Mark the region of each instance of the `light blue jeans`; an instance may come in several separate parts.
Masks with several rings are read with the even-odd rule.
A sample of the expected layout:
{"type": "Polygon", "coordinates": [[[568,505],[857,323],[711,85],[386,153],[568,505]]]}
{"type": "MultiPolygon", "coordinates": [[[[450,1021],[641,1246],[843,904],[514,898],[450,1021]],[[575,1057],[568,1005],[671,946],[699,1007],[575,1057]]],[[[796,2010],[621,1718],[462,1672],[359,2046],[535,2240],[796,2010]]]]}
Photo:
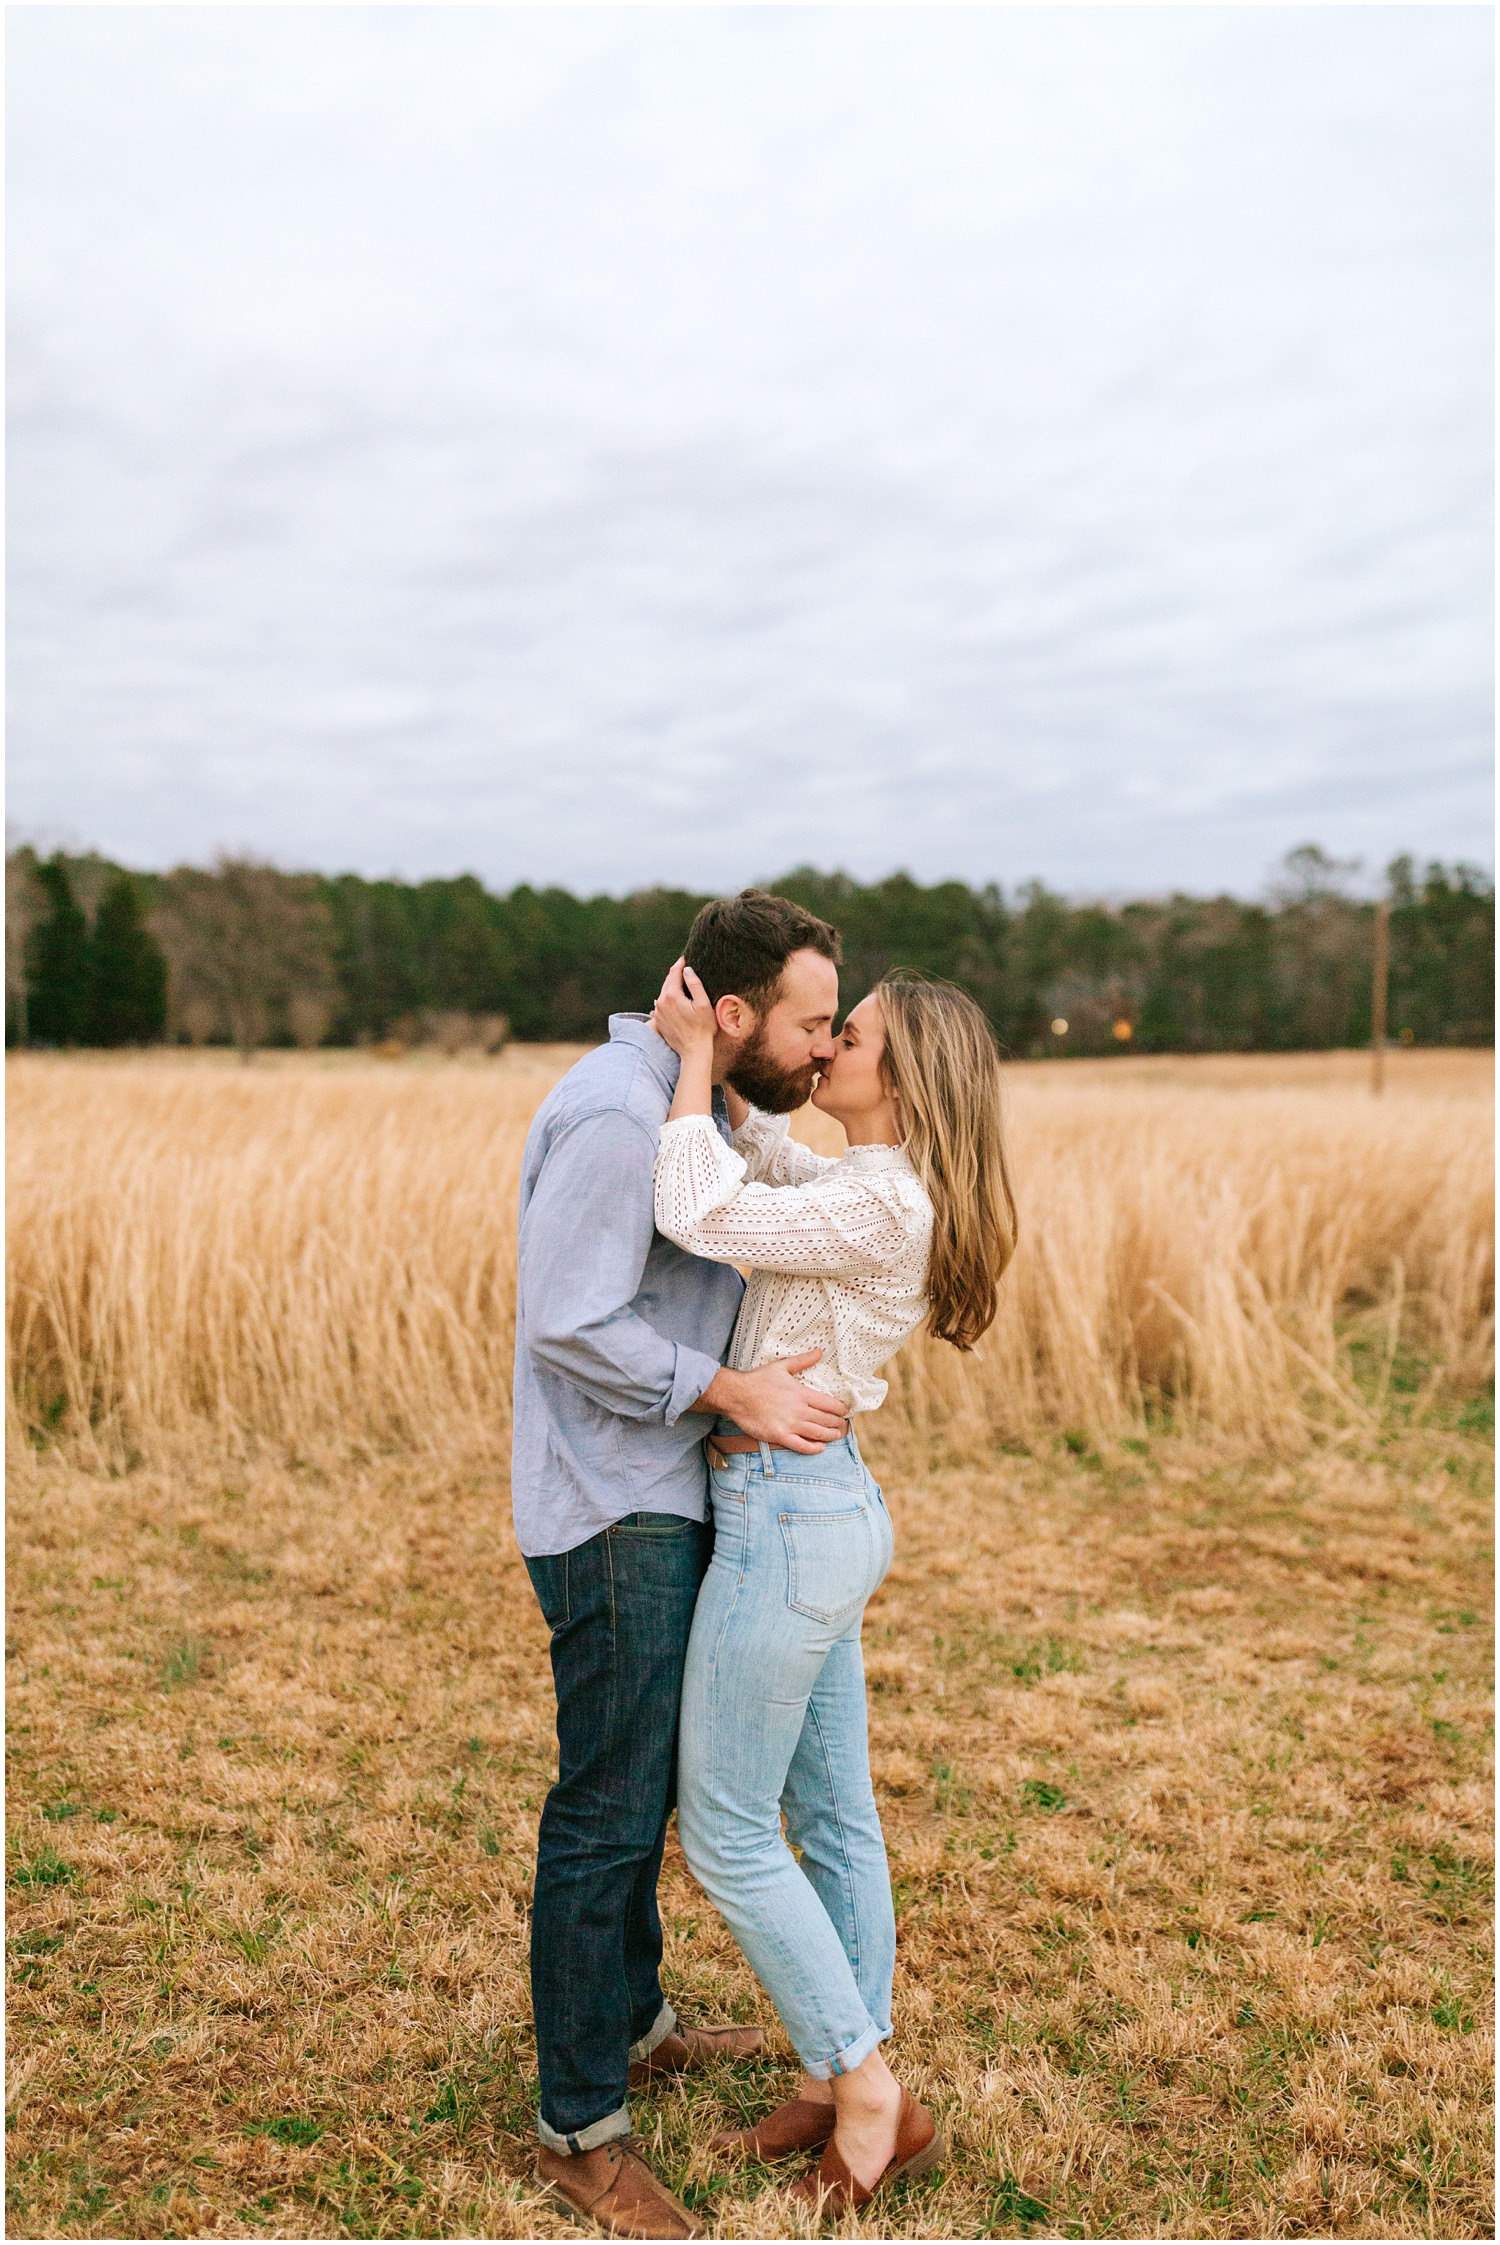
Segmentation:
{"type": "Polygon", "coordinates": [[[870,1775],[860,1632],[864,1606],[890,1566],[894,1536],[885,1504],[851,1434],[816,1457],[769,1449],[732,1455],[710,1474],[716,1542],[690,1635],[682,1693],[678,1799],[679,1835],[690,1868],[719,1909],[778,2011],[807,2074],[824,2079],[852,2070],[888,2036],[896,1932],[888,1868],[870,1775]]]}

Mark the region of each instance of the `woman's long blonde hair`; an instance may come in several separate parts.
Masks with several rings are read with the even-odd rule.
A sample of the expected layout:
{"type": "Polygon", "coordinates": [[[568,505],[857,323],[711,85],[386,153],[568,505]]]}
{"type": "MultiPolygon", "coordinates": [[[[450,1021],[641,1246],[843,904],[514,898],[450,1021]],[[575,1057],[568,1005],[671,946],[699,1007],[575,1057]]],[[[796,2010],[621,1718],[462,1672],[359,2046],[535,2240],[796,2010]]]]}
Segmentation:
{"type": "Polygon", "coordinates": [[[876,987],[884,1024],[884,1072],[898,1103],[903,1145],[933,1204],[934,1225],[927,1281],[930,1331],[962,1351],[971,1350],[996,1316],[999,1284],[1017,1245],[1018,1218],[1004,1154],[999,1051],[989,1024],[976,1002],[952,984],[897,972],[876,987]]]}

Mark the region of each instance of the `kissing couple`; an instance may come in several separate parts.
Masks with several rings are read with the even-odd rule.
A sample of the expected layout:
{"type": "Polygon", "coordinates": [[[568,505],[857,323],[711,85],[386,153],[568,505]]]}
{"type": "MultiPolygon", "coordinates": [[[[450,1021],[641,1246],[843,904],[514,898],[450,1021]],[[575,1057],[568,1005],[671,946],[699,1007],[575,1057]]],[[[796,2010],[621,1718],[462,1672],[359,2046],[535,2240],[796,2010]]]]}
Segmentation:
{"type": "Polygon", "coordinates": [[[662,1993],[657,1882],[673,1803],[684,1855],[773,2002],[804,2070],[795,2097],[714,2148],[764,2161],[818,2154],[794,2185],[815,2213],[854,2209],[945,2155],[936,2123],[885,2063],[897,1936],[888,1867],[870,1775],[860,1625],[892,1558],[893,1524],[857,1443],[853,1421],[885,1400],[881,1369],[920,1325],[964,1350],[991,1324],[1017,1227],[1002,1145],[998,1048],[972,999],[945,983],[892,975],[851,1010],[837,1036],[839,936],[795,903],[750,889],[702,909],[650,1015],[621,1013],[541,1105],[525,1145],[520,1192],[513,1487],[516,1534],[551,1637],[560,1770],[540,1817],[530,1967],[540,2079],[538,2179],[607,2235],[675,2240],[702,2231],[630,2142],[629,2088],[760,2049],[760,2030],[682,2022],[662,1993]],[[843,1126],[848,1152],[825,1159],[790,1139],[787,1117],[809,1100],[843,1126]]]}

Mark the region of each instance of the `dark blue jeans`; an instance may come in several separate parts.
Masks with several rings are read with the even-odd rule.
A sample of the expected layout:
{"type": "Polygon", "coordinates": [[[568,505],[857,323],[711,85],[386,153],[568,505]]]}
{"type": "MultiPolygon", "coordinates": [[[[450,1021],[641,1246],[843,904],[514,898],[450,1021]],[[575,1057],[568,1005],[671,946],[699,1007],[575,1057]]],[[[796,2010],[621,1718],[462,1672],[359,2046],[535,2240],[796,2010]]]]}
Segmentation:
{"type": "Polygon", "coordinates": [[[551,1635],[551,1655],[558,1709],[559,1774],[541,1816],[532,1918],[531,1975],[541,2091],[541,2134],[556,2147],[584,2151],[627,2131],[627,2079],[632,2048],[670,2020],[659,1980],[662,1944],[656,1892],[668,1818],[674,1803],[678,1719],[684,1661],[696,1600],[712,1549],[712,1528],[675,1515],[635,1513],[565,1554],[526,1560],[551,1635]]]}

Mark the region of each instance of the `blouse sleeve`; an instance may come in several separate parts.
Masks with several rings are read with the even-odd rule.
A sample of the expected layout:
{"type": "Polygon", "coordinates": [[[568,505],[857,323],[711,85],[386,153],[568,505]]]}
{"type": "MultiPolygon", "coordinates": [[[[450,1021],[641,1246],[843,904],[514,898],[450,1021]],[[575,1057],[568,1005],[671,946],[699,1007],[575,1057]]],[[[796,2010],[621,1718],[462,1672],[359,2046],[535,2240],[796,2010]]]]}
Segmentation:
{"type": "Polygon", "coordinates": [[[876,1182],[829,1165],[837,1173],[799,1187],[777,1187],[745,1181],[746,1161],[724,1143],[709,1116],[688,1116],[663,1124],[655,1169],[656,1227],[687,1251],[709,1259],[809,1276],[870,1275],[886,1267],[909,1246],[913,1221],[900,1202],[882,1192],[876,1182]]]}
{"type": "Polygon", "coordinates": [[[733,1136],[734,1150],[745,1159],[747,1181],[781,1187],[807,1184],[838,1164],[835,1158],[821,1156],[789,1137],[789,1117],[768,1114],[752,1108],[746,1121],[733,1136]]]}

